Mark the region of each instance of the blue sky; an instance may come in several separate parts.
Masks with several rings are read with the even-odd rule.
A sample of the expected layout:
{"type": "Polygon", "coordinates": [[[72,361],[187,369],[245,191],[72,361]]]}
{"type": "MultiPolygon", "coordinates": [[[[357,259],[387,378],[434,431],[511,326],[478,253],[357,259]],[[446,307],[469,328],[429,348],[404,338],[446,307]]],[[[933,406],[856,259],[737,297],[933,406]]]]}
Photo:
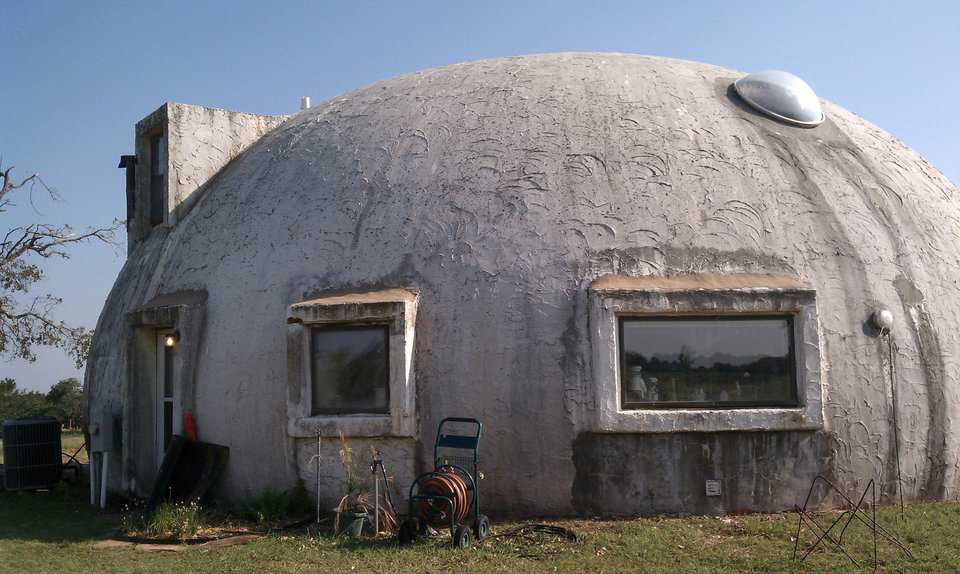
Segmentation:
{"type": "MultiPolygon", "coordinates": [[[[657,55],[701,61],[744,71],[778,68],[794,72],[812,85],[820,97],[834,101],[898,136],[955,181],[960,181],[960,119],[954,104],[960,91],[960,2],[735,2],[566,2],[479,1],[471,2],[242,2],[95,2],[7,1],[0,6],[0,156],[21,177],[37,171],[64,196],[62,202],[39,201],[39,216],[25,204],[0,217],[2,229],[33,219],[84,226],[105,224],[124,215],[123,172],[116,167],[119,155],[132,152],[133,124],[167,100],[266,114],[295,113],[301,95],[310,95],[314,103],[387,77],[426,68],[476,59],[559,51],[607,51],[657,55]]],[[[77,248],[71,260],[51,262],[42,289],[64,299],[57,316],[92,328],[124,257],[124,250],[93,245],[77,248]]],[[[0,360],[0,377],[14,376],[22,387],[45,390],[60,378],[80,375],[61,352],[45,350],[35,364],[0,360]]]]}

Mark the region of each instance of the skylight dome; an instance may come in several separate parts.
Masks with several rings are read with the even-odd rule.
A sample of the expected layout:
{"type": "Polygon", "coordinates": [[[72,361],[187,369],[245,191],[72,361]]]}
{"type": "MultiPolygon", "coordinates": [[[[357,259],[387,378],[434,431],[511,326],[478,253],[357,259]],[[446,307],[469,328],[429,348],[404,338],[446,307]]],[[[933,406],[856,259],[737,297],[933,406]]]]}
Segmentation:
{"type": "Polygon", "coordinates": [[[797,76],[781,70],[769,70],[750,74],[736,81],[734,87],[738,95],[752,107],[769,116],[794,125],[813,127],[823,122],[824,117],[819,100],[809,85],[797,76]]]}

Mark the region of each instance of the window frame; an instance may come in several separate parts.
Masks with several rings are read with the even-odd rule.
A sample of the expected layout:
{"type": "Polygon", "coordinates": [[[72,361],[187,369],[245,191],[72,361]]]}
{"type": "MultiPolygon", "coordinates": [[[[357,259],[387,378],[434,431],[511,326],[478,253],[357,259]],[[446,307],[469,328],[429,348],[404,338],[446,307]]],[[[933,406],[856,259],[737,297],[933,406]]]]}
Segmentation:
{"type": "Polygon", "coordinates": [[[341,434],[352,437],[416,437],[416,383],[413,365],[416,319],[419,297],[416,292],[401,288],[390,288],[376,291],[348,292],[335,292],[290,304],[287,313],[287,434],[292,437],[336,437],[341,434]],[[385,326],[388,330],[388,393],[389,411],[385,413],[314,413],[311,350],[312,327],[354,327],[385,326]]]}
{"type": "Polygon", "coordinates": [[[352,415],[390,415],[390,323],[365,323],[349,322],[347,323],[329,323],[311,324],[307,326],[309,344],[307,348],[307,355],[309,364],[310,406],[311,416],[352,415]],[[317,409],[313,395],[314,383],[313,337],[316,331],[325,331],[375,330],[379,330],[383,334],[384,354],[384,378],[382,382],[386,391],[386,408],[382,410],[369,410],[317,409]]]}
{"type": "Polygon", "coordinates": [[[148,135],[149,171],[149,179],[147,209],[147,223],[150,228],[165,224],[167,214],[168,148],[166,130],[160,130],[148,135]]]}
{"type": "Polygon", "coordinates": [[[580,409],[580,428],[587,432],[614,433],[740,432],[749,431],[811,431],[824,429],[824,405],[827,371],[821,367],[821,332],[817,308],[817,292],[809,284],[794,276],[766,274],[704,274],[654,276],[611,275],[595,277],[588,289],[587,319],[589,326],[591,376],[580,409]],[[794,315],[794,346],[799,405],[792,407],[697,408],[681,407],[626,409],[621,406],[619,332],[618,316],[739,315],[794,315]]]}
{"type": "Polygon", "coordinates": [[[165,336],[173,334],[175,330],[167,328],[161,328],[153,331],[153,349],[155,353],[152,372],[146,376],[152,376],[154,380],[156,402],[153,409],[155,420],[155,435],[154,447],[156,454],[156,468],[159,469],[164,459],[166,452],[172,441],[172,436],[182,433],[181,422],[182,409],[179,403],[178,366],[176,346],[170,348],[164,343],[165,336]],[[167,418],[169,408],[169,421],[167,418]]]}
{"type": "Polygon", "coordinates": [[[795,313],[771,314],[733,313],[701,314],[616,314],[617,328],[618,381],[620,408],[628,411],[633,410],[656,409],[668,410],[673,409],[740,409],[763,408],[796,408],[801,406],[798,382],[795,324],[795,313]],[[679,322],[713,320],[723,321],[758,320],[786,320],[788,337],[788,367],[790,378],[791,399],[786,401],[651,401],[642,402],[627,401],[624,377],[626,370],[626,356],[624,350],[624,321],[662,321],[667,320],[679,322]]]}

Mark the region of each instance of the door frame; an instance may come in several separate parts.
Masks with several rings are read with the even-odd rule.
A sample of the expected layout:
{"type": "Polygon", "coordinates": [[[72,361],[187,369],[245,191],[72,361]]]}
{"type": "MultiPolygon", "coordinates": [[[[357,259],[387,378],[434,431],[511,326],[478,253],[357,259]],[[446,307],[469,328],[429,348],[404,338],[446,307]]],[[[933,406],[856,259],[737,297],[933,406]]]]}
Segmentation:
{"type": "Polygon", "coordinates": [[[166,405],[170,404],[170,423],[171,435],[180,434],[180,407],[179,403],[180,387],[178,383],[176,354],[179,341],[175,341],[173,346],[166,346],[165,341],[167,336],[175,336],[174,329],[163,328],[155,330],[155,354],[156,358],[154,370],[155,439],[154,444],[156,455],[156,463],[158,470],[163,461],[166,449],[170,444],[165,445],[166,425],[166,405]],[[167,396],[167,388],[169,382],[169,396],[167,396]]]}

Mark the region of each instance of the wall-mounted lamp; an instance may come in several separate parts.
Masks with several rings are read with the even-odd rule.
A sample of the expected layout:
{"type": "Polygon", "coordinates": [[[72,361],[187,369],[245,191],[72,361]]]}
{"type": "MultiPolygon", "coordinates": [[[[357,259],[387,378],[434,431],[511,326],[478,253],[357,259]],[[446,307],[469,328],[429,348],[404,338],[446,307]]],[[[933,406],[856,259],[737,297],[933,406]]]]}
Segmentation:
{"type": "Polygon", "coordinates": [[[877,309],[871,316],[871,321],[875,328],[883,332],[891,332],[894,322],[894,317],[892,312],[887,309],[877,309]]]}
{"type": "Polygon", "coordinates": [[[179,331],[174,331],[174,332],[166,334],[164,338],[164,343],[165,347],[170,348],[174,347],[177,343],[179,341],[180,337],[179,331]]]}

